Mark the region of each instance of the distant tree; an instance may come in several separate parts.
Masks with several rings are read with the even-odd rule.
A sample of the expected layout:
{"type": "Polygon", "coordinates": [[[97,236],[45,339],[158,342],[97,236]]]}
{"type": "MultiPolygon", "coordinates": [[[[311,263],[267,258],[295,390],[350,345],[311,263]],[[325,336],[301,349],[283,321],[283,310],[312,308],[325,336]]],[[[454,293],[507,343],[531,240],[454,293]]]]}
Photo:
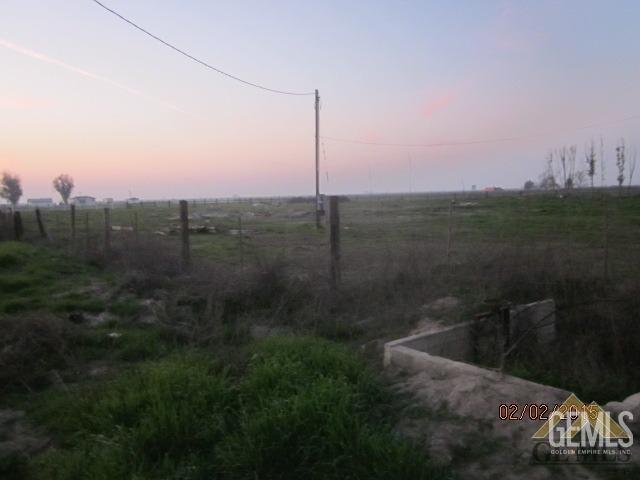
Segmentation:
{"type": "Polygon", "coordinates": [[[585,151],[585,158],[587,165],[587,174],[589,177],[592,190],[594,186],[594,177],[595,173],[596,161],[595,145],[592,139],[589,146],[585,151]]]}
{"type": "Polygon", "coordinates": [[[524,189],[527,190],[531,190],[535,188],[535,183],[531,180],[527,180],[524,184],[524,189]]]}
{"type": "Polygon", "coordinates": [[[60,195],[64,204],[66,205],[68,204],[68,200],[74,187],[74,182],[73,178],[66,174],[61,174],[53,180],[53,185],[55,189],[60,195]]]}
{"type": "Polygon", "coordinates": [[[13,175],[7,172],[3,172],[0,184],[0,197],[1,197],[7,200],[15,207],[23,193],[20,179],[17,175],[13,175]]]}
{"type": "Polygon", "coordinates": [[[624,173],[625,171],[625,163],[626,163],[624,139],[620,139],[618,146],[616,148],[616,164],[618,171],[618,175],[617,179],[619,188],[621,189],[623,185],[625,177],[624,173]]]}
{"type": "Polygon", "coordinates": [[[546,190],[557,189],[556,175],[554,173],[554,154],[551,150],[546,157],[546,162],[545,169],[540,176],[539,183],[539,188],[546,190]]]}
{"type": "Polygon", "coordinates": [[[629,171],[628,186],[630,190],[630,188],[632,184],[632,179],[636,168],[637,156],[637,150],[634,148],[630,157],[629,167],[629,171]]]}

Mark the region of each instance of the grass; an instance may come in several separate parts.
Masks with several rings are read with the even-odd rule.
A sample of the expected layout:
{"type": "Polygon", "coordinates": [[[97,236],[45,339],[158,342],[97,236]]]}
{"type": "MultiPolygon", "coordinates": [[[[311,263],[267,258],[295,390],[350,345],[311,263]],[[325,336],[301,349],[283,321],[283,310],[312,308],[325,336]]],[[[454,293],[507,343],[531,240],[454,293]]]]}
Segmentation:
{"type": "MultiPolygon", "coordinates": [[[[39,388],[39,381],[55,368],[68,384],[81,381],[69,394],[47,391],[29,396],[42,398],[33,414],[56,433],[56,448],[30,464],[16,460],[6,471],[27,468],[33,478],[409,478],[446,478],[410,445],[392,436],[393,402],[375,376],[345,349],[323,340],[278,338],[252,348],[248,361],[238,361],[253,325],[279,326],[357,345],[406,333],[421,317],[422,305],[449,294],[461,298],[460,311],[446,314],[441,321],[456,322],[486,309],[485,300],[522,303],[552,296],[562,309],[558,346],[541,358],[516,355],[507,366],[513,374],[575,390],[584,401],[620,399],[640,389],[640,358],[636,355],[639,274],[640,196],[609,196],[609,279],[603,279],[605,204],[600,196],[583,193],[560,198],[556,195],[486,197],[473,193],[454,209],[452,259],[445,258],[450,198],[419,196],[358,197],[341,204],[342,282],[337,293],[327,289],[327,231],[315,231],[309,204],[280,202],[255,207],[246,203],[189,206],[195,223],[215,226],[217,233],[191,236],[195,268],[183,277],[179,268],[179,235],[158,236],[153,232],[176,225],[177,207],[162,204],[112,210],[113,225],[128,225],[136,212],[141,230],[138,241],[129,232],[112,231],[113,254],[109,259],[100,253],[102,214],[100,209],[79,211],[79,220],[89,215],[89,236],[80,228],[73,259],[59,252],[68,250],[68,212],[44,211],[54,242],[48,247],[8,242],[0,244],[0,313],[10,322],[24,323],[8,343],[26,340],[11,364],[19,375],[3,369],[13,389],[39,388]],[[56,324],[73,312],[114,314],[119,319],[97,329],[56,324]],[[169,328],[135,326],[135,319],[142,311],[141,298],[161,303],[158,314],[169,328]],[[107,363],[120,373],[107,382],[89,381],[74,372],[93,362],[107,363]],[[237,227],[239,213],[249,235],[241,240],[228,232],[237,227]],[[225,352],[225,369],[207,351],[225,352]],[[95,284],[116,286],[105,296],[95,284]],[[604,303],[580,309],[579,304],[596,300],[604,303]],[[43,322],[55,329],[39,336],[43,322]],[[175,448],[170,438],[180,439],[185,448],[175,448]]],[[[24,214],[27,233],[37,231],[28,211],[24,214]]]]}
{"type": "Polygon", "coordinates": [[[55,432],[58,446],[36,459],[28,466],[29,478],[63,479],[164,478],[199,479],[297,479],[301,478],[320,479],[428,479],[451,478],[446,470],[432,465],[423,453],[391,433],[391,399],[380,382],[361,361],[343,347],[329,342],[310,338],[273,338],[258,344],[249,352],[250,360],[242,374],[234,377],[208,355],[191,352],[140,365],[137,369],[105,384],[79,388],[70,393],[44,397],[31,416],[55,432]]]}
{"type": "Polygon", "coordinates": [[[94,289],[96,279],[100,277],[99,270],[80,261],[74,260],[54,249],[45,248],[17,242],[1,242],[0,247],[0,313],[11,314],[22,312],[44,311],[62,312],[81,311],[97,313],[103,311],[105,307],[104,302],[97,295],[94,289]]]}

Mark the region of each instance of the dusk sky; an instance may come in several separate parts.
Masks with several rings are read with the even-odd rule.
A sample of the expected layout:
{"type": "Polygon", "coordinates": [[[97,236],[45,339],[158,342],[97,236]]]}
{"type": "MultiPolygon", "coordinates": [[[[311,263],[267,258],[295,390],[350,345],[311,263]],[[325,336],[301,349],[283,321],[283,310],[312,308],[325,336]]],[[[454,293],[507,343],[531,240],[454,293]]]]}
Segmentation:
{"type": "MultiPolygon", "coordinates": [[[[511,140],[462,146],[422,147],[372,146],[323,140],[321,148],[321,190],[325,193],[346,193],[448,190],[488,186],[521,187],[526,179],[538,180],[548,149],[577,144],[579,166],[583,167],[583,147],[603,135],[607,152],[607,182],[615,183],[614,146],[622,136],[630,149],[640,145],[640,1],[608,1],[280,1],[104,0],[106,5],[195,56],[239,77],[276,89],[298,91],[321,90],[321,135],[367,142],[411,144],[502,139],[511,140]]],[[[175,198],[308,194],[314,193],[314,96],[282,96],[247,86],[200,66],[141,33],[89,0],[0,0],[0,168],[21,176],[26,197],[55,197],[50,180],[64,172],[76,179],[76,194],[110,197],[175,198]]]]}

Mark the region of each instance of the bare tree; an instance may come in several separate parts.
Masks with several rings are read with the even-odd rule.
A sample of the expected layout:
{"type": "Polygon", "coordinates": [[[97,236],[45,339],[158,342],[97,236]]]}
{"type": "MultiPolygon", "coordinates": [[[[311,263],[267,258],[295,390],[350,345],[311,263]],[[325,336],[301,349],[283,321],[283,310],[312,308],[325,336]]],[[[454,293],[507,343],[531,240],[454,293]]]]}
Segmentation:
{"type": "Polygon", "coordinates": [[[600,167],[601,183],[601,187],[604,187],[605,183],[605,154],[604,141],[602,135],[600,138],[600,167]]]}
{"type": "Polygon", "coordinates": [[[566,189],[567,185],[567,151],[566,146],[561,147],[563,148],[558,149],[558,156],[561,168],[562,174],[562,184],[566,189]]]}
{"type": "Polygon", "coordinates": [[[17,175],[13,175],[7,172],[3,172],[0,184],[0,197],[1,197],[7,200],[15,207],[23,193],[20,179],[17,175]]]}
{"type": "Polygon", "coordinates": [[[55,189],[60,195],[64,204],[66,205],[68,204],[68,200],[74,187],[74,181],[72,177],[66,174],[61,174],[53,180],[53,185],[55,189]]]}
{"type": "Polygon", "coordinates": [[[585,158],[587,165],[587,175],[589,176],[591,189],[593,190],[594,186],[594,177],[595,173],[596,161],[595,145],[593,140],[590,141],[589,147],[585,149],[585,158]]]}
{"type": "Polygon", "coordinates": [[[625,145],[624,140],[625,139],[621,138],[616,149],[616,164],[618,171],[618,175],[617,179],[619,188],[622,189],[623,184],[625,179],[625,174],[624,176],[626,159],[625,154],[625,145]]]}
{"type": "Polygon", "coordinates": [[[632,183],[632,179],[635,171],[637,158],[637,151],[634,147],[630,156],[629,169],[628,187],[630,190],[632,183]]]}
{"type": "Polygon", "coordinates": [[[569,189],[575,185],[575,164],[577,149],[575,145],[568,147],[564,146],[558,149],[558,155],[562,175],[563,187],[569,189]]]}
{"type": "Polygon", "coordinates": [[[554,154],[551,150],[546,157],[546,161],[545,168],[543,172],[540,176],[539,184],[539,188],[546,190],[556,189],[557,187],[556,177],[554,173],[554,154]]]}

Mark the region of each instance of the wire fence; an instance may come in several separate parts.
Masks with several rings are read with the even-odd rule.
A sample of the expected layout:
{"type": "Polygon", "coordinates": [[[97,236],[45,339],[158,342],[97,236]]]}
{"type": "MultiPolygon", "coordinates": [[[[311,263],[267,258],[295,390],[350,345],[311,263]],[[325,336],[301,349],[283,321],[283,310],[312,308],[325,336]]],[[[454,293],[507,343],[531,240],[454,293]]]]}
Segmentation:
{"type": "MultiPolygon", "coordinates": [[[[470,193],[434,195],[377,195],[338,197],[340,220],[338,228],[341,269],[346,278],[357,277],[390,264],[405,261],[417,268],[421,264],[469,272],[470,264],[495,259],[499,264],[509,257],[515,263],[551,262],[557,267],[580,270],[587,266],[604,277],[629,277],[638,273],[640,226],[640,198],[634,195],[584,194],[569,196],[503,193],[470,193]]],[[[263,258],[283,257],[298,274],[310,269],[327,270],[331,252],[328,217],[323,219],[323,228],[316,230],[313,198],[225,199],[202,199],[188,201],[188,236],[191,256],[235,266],[243,266],[263,258]]],[[[100,205],[81,205],[34,209],[4,210],[0,219],[0,238],[43,242],[79,253],[140,248],[151,241],[162,244],[177,254],[181,251],[184,226],[181,222],[178,200],[100,205]]]]}

